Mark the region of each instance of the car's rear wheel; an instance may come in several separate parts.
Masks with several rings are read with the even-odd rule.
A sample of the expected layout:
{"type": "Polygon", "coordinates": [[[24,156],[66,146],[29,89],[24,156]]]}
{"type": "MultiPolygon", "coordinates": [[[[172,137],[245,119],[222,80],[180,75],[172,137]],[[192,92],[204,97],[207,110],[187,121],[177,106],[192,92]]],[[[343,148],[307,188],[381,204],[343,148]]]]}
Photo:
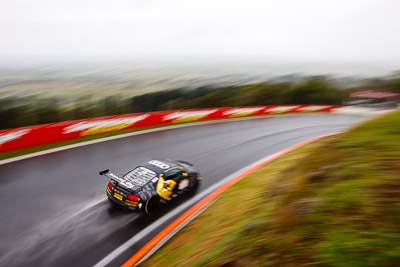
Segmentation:
{"type": "Polygon", "coordinates": [[[147,215],[152,214],[160,205],[160,198],[157,196],[152,196],[151,198],[146,201],[144,210],[147,215]]]}

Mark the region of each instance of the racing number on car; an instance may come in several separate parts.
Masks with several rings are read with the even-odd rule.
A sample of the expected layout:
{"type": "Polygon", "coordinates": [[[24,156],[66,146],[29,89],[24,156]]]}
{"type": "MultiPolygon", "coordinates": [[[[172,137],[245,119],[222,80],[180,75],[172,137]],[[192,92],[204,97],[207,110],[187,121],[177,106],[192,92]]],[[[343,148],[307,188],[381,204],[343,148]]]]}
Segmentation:
{"type": "Polygon", "coordinates": [[[152,160],[148,162],[149,164],[153,165],[162,169],[168,169],[170,166],[162,162],[156,160],[152,160]]]}

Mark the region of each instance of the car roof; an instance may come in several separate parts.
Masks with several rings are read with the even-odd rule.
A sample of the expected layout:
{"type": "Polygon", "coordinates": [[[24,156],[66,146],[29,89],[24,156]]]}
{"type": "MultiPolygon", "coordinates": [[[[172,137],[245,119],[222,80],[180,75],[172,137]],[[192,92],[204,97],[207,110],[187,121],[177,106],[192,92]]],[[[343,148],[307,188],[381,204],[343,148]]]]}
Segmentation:
{"type": "Polygon", "coordinates": [[[183,168],[185,167],[173,160],[167,159],[160,160],[158,159],[153,159],[141,165],[140,165],[160,174],[164,173],[169,170],[173,168],[183,168]]]}

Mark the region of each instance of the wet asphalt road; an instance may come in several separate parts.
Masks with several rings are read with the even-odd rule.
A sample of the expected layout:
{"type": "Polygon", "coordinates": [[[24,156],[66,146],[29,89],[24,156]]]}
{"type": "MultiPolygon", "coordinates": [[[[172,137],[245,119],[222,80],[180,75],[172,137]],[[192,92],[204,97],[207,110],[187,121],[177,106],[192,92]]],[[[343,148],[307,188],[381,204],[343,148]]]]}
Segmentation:
{"type": "MultiPolygon", "coordinates": [[[[248,120],[243,120],[180,128],[133,136],[85,146],[6,164],[0,166],[0,237],[0,266],[92,266],[98,262],[116,248],[156,220],[191,197],[187,196],[168,205],[166,209],[151,217],[122,210],[110,204],[105,195],[106,178],[98,175],[99,171],[108,168],[115,173],[122,173],[152,158],[182,159],[193,163],[201,172],[204,179],[199,192],[238,170],[266,156],[313,137],[344,130],[359,122],[362,118],[353,116],[315,113],[273,116],[248,120]]],[[[122,263],[157,232],[152,232],[109,265],[116,266],[122,263]]]]}

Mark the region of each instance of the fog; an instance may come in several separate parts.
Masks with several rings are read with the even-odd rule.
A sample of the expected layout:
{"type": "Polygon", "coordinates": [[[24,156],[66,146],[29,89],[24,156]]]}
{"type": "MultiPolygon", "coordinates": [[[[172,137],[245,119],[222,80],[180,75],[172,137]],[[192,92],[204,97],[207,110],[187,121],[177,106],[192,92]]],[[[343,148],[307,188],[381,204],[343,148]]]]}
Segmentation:
{"type": "Polygon", "coordinates": [[[129,1],[125,0],[111,1],[44,0],[36,1],[21,1],[3,0],[0,4],[0,61],[2,65],[91,62],[112,62],[121,61],[133,63],[152,61],[176,62],[185,63],[195,61],[222,61],[237,60],[245,62],[273,62],[281,64],[303,64],[310,65],[321,64],[325,66],[351,64],[371,68],[379,67],[387,71],[399,67],[400,57],[398,50],[400,43],[399,29],[400,19],[397,13],[400,7],[400,2],[393,0],[352,0],[324,1],[312,0],[294,1],[290,0],[276,1],[225,1],[182,1],[178,0],[164,1],[129,1]]]}

